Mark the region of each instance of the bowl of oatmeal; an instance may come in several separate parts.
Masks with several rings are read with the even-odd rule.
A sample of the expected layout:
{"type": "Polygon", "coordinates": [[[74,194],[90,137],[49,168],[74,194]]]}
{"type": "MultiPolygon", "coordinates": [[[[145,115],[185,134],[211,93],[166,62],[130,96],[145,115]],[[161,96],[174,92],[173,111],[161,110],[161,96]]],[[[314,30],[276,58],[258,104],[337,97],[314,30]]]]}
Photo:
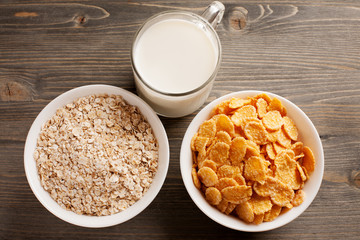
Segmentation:
{"type": "Polygon", "coordinates": [[[134,217],[146,208],[154,199],[160,190],[166,177],[169,161],[169,147],[166,132],[160,120],[156,114],[145,102],[135,95],[123,89],[107,85],[89,85],[76,88],[62,94],[49,103],[39,114],[31,126],[26,140],[24,154],[24,165],[27,179],[30,186],[35,195],[45,208],[64,221],[80,226],[93,228],[106,227],[122,223],[134,217]]]}

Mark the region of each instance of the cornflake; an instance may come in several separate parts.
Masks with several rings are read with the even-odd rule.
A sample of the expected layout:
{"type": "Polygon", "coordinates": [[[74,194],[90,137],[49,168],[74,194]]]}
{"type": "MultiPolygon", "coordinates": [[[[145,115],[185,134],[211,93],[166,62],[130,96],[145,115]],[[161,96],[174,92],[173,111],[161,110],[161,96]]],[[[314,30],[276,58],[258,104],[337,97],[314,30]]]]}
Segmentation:
{"type": "Polygon", "coordinates": [[[245,222],[256,224],[272,221],[293,207],[299,206],[305,200],[305,193],[302,189],[315,167],[315,158],[311,149],[298,140],[298,130],[292,119],[287,116],[287,110],[277,98],[271,98],[264,93],[246,99],[232,98],[217,105],[212,112],[212,117],[201,125],[198,132],[194,135],[191,144],[194,165],[192,170],[192,174],[195,186],[203,192],[206,200],[223,213],[236,215],[245,222]]]}
{"type": "Polygon", "coordinates": [[[158,143],[149,124],[137,107],[130,105],[120,96],[103,94],[104,95],[92,95],[80,98],[69,104],[57,110],[55,115],[43,125],[37,143],[34,155],[40,180],[42,186],[60,206],[75,213],[84,215],[103,216],[117,213],[131,206],[143,196],[149,188],[157,171],[158,161],[158,143]]]}

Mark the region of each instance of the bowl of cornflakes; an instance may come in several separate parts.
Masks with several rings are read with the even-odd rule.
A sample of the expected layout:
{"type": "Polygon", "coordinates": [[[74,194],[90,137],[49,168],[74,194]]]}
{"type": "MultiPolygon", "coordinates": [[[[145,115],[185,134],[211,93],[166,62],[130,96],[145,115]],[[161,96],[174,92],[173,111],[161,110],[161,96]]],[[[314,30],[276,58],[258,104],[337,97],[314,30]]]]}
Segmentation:
{"type": "Polygon", "coordinates": [[[156,114],[144,101],[134,94],[118,87],[106,85],[88,85],[69,90],[51,101],[39,114],[31,126],[26,140],[24,152],[24,164],[27,180],[33,192],[42,205],[53,214],[66,222],[83,227],[96,228],[111,226],[122,223],[134,217],[146,208],[154,199],[160,190],[166,177],[169,163],[169,146],[166,132],[160,120],[156,114]]]}
{"type": "Polygon", "coordinates": [[[311,121],[303,111],[293,103],[286,99],[273,93],[257,91],[241,91],[228,94],[215,100],[202,109],[191,122],[184,136],[181,148],[180,159],[181,172],[184,184],[190,196],[194,202],[209,218],[228,228],[248,232],[258,232],[271,230],[289,223],[295,219],[307,209],[315,198],[320,187],[324,169],[324,157],[322,145],[318,132],[311,121]]]}

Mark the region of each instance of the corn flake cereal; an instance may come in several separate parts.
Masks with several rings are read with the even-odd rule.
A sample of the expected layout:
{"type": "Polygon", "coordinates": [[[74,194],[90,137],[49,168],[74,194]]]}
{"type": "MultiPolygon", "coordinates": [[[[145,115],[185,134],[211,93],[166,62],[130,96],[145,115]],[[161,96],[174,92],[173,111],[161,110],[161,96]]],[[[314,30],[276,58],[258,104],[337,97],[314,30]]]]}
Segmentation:
{"type": "Polygon", "coordinates": [[[225,178],[221,178],[215,186],[219,191],[223,190],[225,188],[239,185],[236,181],[235,179],[226,177],[225,178]]]}
{"type": "Polygon", "coordinates": [[[278,143],[285,148],[290,148],[291,146],[291,140],[285,133],[283,129],[282,128],[279,132],[277,140],[278,143]]]}
{"type": "Polygon", "coordinates": [[[294,207],[299,206],[304,201],[305,197],[305,192],[302,190],[298,190],[295,195],[295,196],[292,201],[293,202],[291,202],[294,207]]]}
{"type": "Polygon", "coordinates": [[[258,99],[262,98],[263,99],[269,104],[272,100],[266,93],[261,93],[257,95],[251,98],[254,99],[258,99]]]}
{"type": "Polygon", "coordinates": [[[216,140],[217,142],[221,142],[225,143],[229,145],[231,144],[231,138],[229,134],[227,132],[223,131],[218,131],[216,134],[216,140]]]}
{"type": "Polygon", "coordinates": [[[234,180],[240,185],[246,185],[246,180],[241,173],[237,173],[239,174],[235,174],[233,177],[234,180]]]}
{"type": "Polygon", "coordinates": [[[195,167],[193,167],[192,170],[192,176],[195,187],[199,189],[201,188],[201,184],[197,174],[197,171],[195,167]]]}
{"type": "Polygon", "coordinates": [[[274,160],[276,156],[276,153],[274,147],[272,143],[268,143],[267,145],[266,143],[266,153],[269,159],[274,160]]]}
{"type": "Polygon", "coordinates": [[[294,192],[289,185],[287,185],[283,183],[277,179],[272,177],[267,177],[266,181],[262,184],[258,182],[257,181],[254,185],[254,191],[259,195],[265,197],[270,196],[271,199],[274,204],[278,205],[283,207],[288,205],[293,198],[294,196],[294,192]]]}
{"type": "Polygon", "coordinates": [[[210,187],[206,189],[205,196],[207,201],[212,205],[217,205],[221,202],[222,198],[222,196],[220,192],[217,188],[213,187],[210,187]]]}
{"type": "Polygon", "coordinates": [[[303,167],[306,169],[307,173],[310,173],[314,171],[315,165],[315,159],[312,151],[309,147],[305,146],[303,149],[304,156],[302,160],[303,167]]]}
{"type": "Polygon", "coordinates": [[[252,188],[248,186],[240,185],[239,186],[235,186],[227,187],[221,190],[222,195],[224,198],[226,200],[231,203],[239,204],[244,201],[248,200],[248,199],[252,194],[252,188]]]}
{"type": "Polygon", "coordinates": [[[214,161],[206,159],[207,160],[205,160],[200,163],[199,164],[199,168],[205,167],[209,167],[210,168],[214,171],[216,172],[217,170],[217,165],[214,161]]]}
{"type": "Polygon", "coordinates": [[[249,201],[250,205],[251,204],[254,214],[258,215],[263,214],[271,210],[273,204],[272,203],[270,197],[263,197],[256,194],[253,194],[252,198],[249,201]]]}
{"type": "Polygon", "coordinates": [[[229,202],[224,199],[222,199],[220,203],[217,205],[216,206],[219,211],[223,213],[225,212],[228,207],[229,203],[229,202]]]}
{"type": "Polygon", "coordinates": [[[298,132],[297,128],[294,122],[289,117],[285,116],[283,119],[284,123],[284,128],[285,132],[289,137],[291,139],[297,142],[298,132]]]}
{"type": "Polygon", "coordinates": [[[276,167],[275,174],[275,178],[276,178],[282,182],[289,185],[292,189],[296,190],[300,187],[302,180],[298,171],[297,167],[297,163],[294,159],[294,155],[292,151],[290,150],[285,150],[278,154],[275,159],[274,163],[276,167]]]}
{"type": "Polygon", "coordinates": [[[299,173],[301,179],[304,183],[307,179],[307,176],[304,171],[304,170],[299,163],[298,161],[297,164],[297,169],[299,173]]]}
{"type": "Polygon", "coordinates": [[[211,118],[201,124],[197,133],[193,136],[190,146],[192,153],[194,166],[191,173],[195,187],[204,193],[205,199],[222,213],[236,215],[245,222],[256,224],[272,221],[292,208],[300,205],[305,200],[305,192],[301,190],[315,168],[315,158],[313,152],[299,140],[298,130],[293,120],[287,116],[287,110],[278,98],[270,98],[267,94],[263,93],[246,99],[234,98],[222,102],[213,109],[211,118]]]}
{"type": "Polygon", "coordinates": [[[231,111],[232,109],[231,110],[229,106],[230,100],[226,100],[228,101],[225,101],[216,106],[212,111],[212,116],[220,114],[225,114],[231,111]]]}
{"type": "Polygon", "coordinates": [[[232,98],[229,103],[229,107],[233,109],[236,109],[241,107],[247,104],[250,104],[251,102],[251,100],[249,99],[233,98],[232,98]]]}
{"type": "Polygon", "coordinates": [[[262,118],[262,122],[266,129],[273,131],[279,130],[282,126],[284,122],[282,117],[279,111],[270,111],[265,114],[266,115],[262,118]]]}
{"type": "Polygon", "coordinates": [[[232,164],[232,165],[237,166],[243,161],[245,156],[247,147],[246,142],[246,140],[242,137],[237,137],[232,140],[230,147],[229,157],[232,164]]]}
{"type": "Polygon", "coordinates": [[[191,149],[193,152],[196,151],[195,144],[195,140],[197,139],[198,133],[197,133],[192,137],[191,142],[191,149]]]}
{"type": "Polygon", "coordinates": [[[198,132],[198,136],[208,138],[213,138],[215,136],[216,132],[216,123],[212,118],[211,120],[205,121],[200,127],[198,132]]]}
{"type": "Polygon", "coordinates": [[[275,143],[279,137],[279,134],[281,130],[276,130],[278,131],[267,131],[267,137],[269,142],[275,143]]]}
{"type": "Polygon", "coordinates": [[[264,214],[264,221],[267,222],[273,221],[275,218],[279,216],[281,211],[282,207],[281,207],[277,205],[273,205],[270,211],[269,211],[264,214]]]}
{"type": "Polygon", "coordinates": [[[250,121],[245,126],[244,132],[246,137],[251,140],[257,144],[262,145],[267,143],[268,142],[266,129],[265,128],[261,123],[262,122],[250,121]]]}
{"type": "Polygon", "coordinates": [[[234,136],[235,132],[234,127],[234,125],[230,118],[226,115],[225,114],[215,115],[217,121],[216,122],[216,130],[217,132],[221,131],[225,131],[229,133],[230,136],[234,136]]]}
{"type": "Polygon", "coordinates": [[[197,136],[194,140],[193,143],[194,141],[194,149],[198,152],[204,154],[205,154],[206,150],[206,147],[209,141],[209,138],[197,136]]]}
{"type": "Polygon", "coordinates": [[[209,151],[208,155],[210,160],[214,161],[217,164],[221,166],[222,165],[226,164],[228,161],[229,152],[230,146],[227,144],[222,142],[218,142],[210,148],[209,151]]]}
{"type": "Polygon", "coordinates": [[[253,223],[257,225],[261,224],[262,223],[264,218],[264,214],[260,214],[258,215],[254,215],[254,219],[253,223]]]}
{"type": "Polygon", "coordinates": [[[210,187],[216,185],[218,181],[218,178],[216,174],[211,168],[207,167],[202,167],[198,172],[198,176],[200,180],[206,187],[210,187]]]}
{"type": "Polygon", "coordinates": [[[218,170],[217,174],[219,178],[227,178],[225,177],[231,178],[235,175],[239,173],[240,173],[240,168],[236,166],[224,165],[218,169],[218,170]]]}
{"type": "Polygon", "coordinates": [[[261,157],[253,156],[254,157],[250,157],[249,159],[245,161],[244,173],[244,177],[249,180],[261,182],[263,183],[266,177],[267,167],[265,162],[261,157]]]}
{"type": "Polygon", "coordinates": [[[273,98],[269,104],[268,109],[268,111],[272,111],[274,110],[279,111],[282,116],[286,116],[286,112],[287,113],[286,109],[282,104],[280,100],[276,98],[273,98]]]}
{"type": "Polygon", "coordinates": [[[261,119],[266,115],[267,111],[268,104],[267,101],[262,98],[259,98],[256,103],[257,113],[259,118],[261,119]]]}
{"type": "Polygon", "coordinates": [[[301,156],[301,155],[303,152],[303,143],[301,142],[297,142],[295,143],[289,148],[294,152],[295,156],[301,156]]]}
{"type": "Polygon", "coordinates": [[[257,115],[255,107],[251,105],[246,105],[237,110],[236,111],[231,117],[231,119],[235,126],[242,127],[243,127],[243,123],[247,120],[245,119],[257,118],[257,115]]]}
{"type": "Polygon", "coordinates": [[[227,207],[224,212],[227,216],[228,215],[231,214],[234,209],[236,208],[237,204],[231,203],[229,202],[227,207]]]}
{"type": "Polygon", "coordinates": [[[250,140],[246,140],[246,153],[245,158],[247,159],[251,157],[252,156],[260,156],[260,149],[258,145],[252,141],[250,140]]]}
{"type": "Polygon", "coordinates": [[[276,142],[272,144],[274,145],[273,146],[276,154],[278,154],[282,151],[286,149],[286,148],[282,146],[276,142]]]}
{"type": "Polygon", "coordinates": [[[248,201],[238,205],[236,208],[236,212],[239,218],[243,220],[248,223],[250,223],[254,221],[254,213],[252,207],[248,201]]]}

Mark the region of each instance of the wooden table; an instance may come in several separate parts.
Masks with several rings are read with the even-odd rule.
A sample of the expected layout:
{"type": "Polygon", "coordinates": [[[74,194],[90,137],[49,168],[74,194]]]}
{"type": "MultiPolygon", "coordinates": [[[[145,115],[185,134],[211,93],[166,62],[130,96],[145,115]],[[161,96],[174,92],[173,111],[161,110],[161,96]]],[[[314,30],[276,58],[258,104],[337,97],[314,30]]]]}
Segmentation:
{"type": "Polygon", "coordinates": [[[177,119],[161,118],[168,134],[171,150],[170,165],[167,178],[161,192],[146,210],[133,219],[123,224],[104,229],[90,229],[74,226],[59,219],[46,210],[34,196],[26,180],[23,165],[23,151],[28,130],[41,109],[59,94],[79,86],[90,84],[109,84],[135,92],[129,54],[134,34],[138,28],[148,17],[161,11],[178,9],[201,13],[211,1],[56,1],[38,1],[2,0],[0,4],[0,220],[0,239],[211,239],[264,239],[360,239],[360,38],[360,2],[355,0],[281,1],[224,1],[226,10],[223,21],[217,28],[223,49],[223,62],[208,102],[230,92],[252,89],[268,91],[278,94],[294,102],[311,118],[319,133],[325,150],[325,171],[321,189],[311,206],[296,220],[276,230],[260,233],[245,233],[228,229],[214,222],[201,212],[192,201],[184,188],[179,169],[179,154],[182,138],[188,125],[196,113],[177,119]]]}

